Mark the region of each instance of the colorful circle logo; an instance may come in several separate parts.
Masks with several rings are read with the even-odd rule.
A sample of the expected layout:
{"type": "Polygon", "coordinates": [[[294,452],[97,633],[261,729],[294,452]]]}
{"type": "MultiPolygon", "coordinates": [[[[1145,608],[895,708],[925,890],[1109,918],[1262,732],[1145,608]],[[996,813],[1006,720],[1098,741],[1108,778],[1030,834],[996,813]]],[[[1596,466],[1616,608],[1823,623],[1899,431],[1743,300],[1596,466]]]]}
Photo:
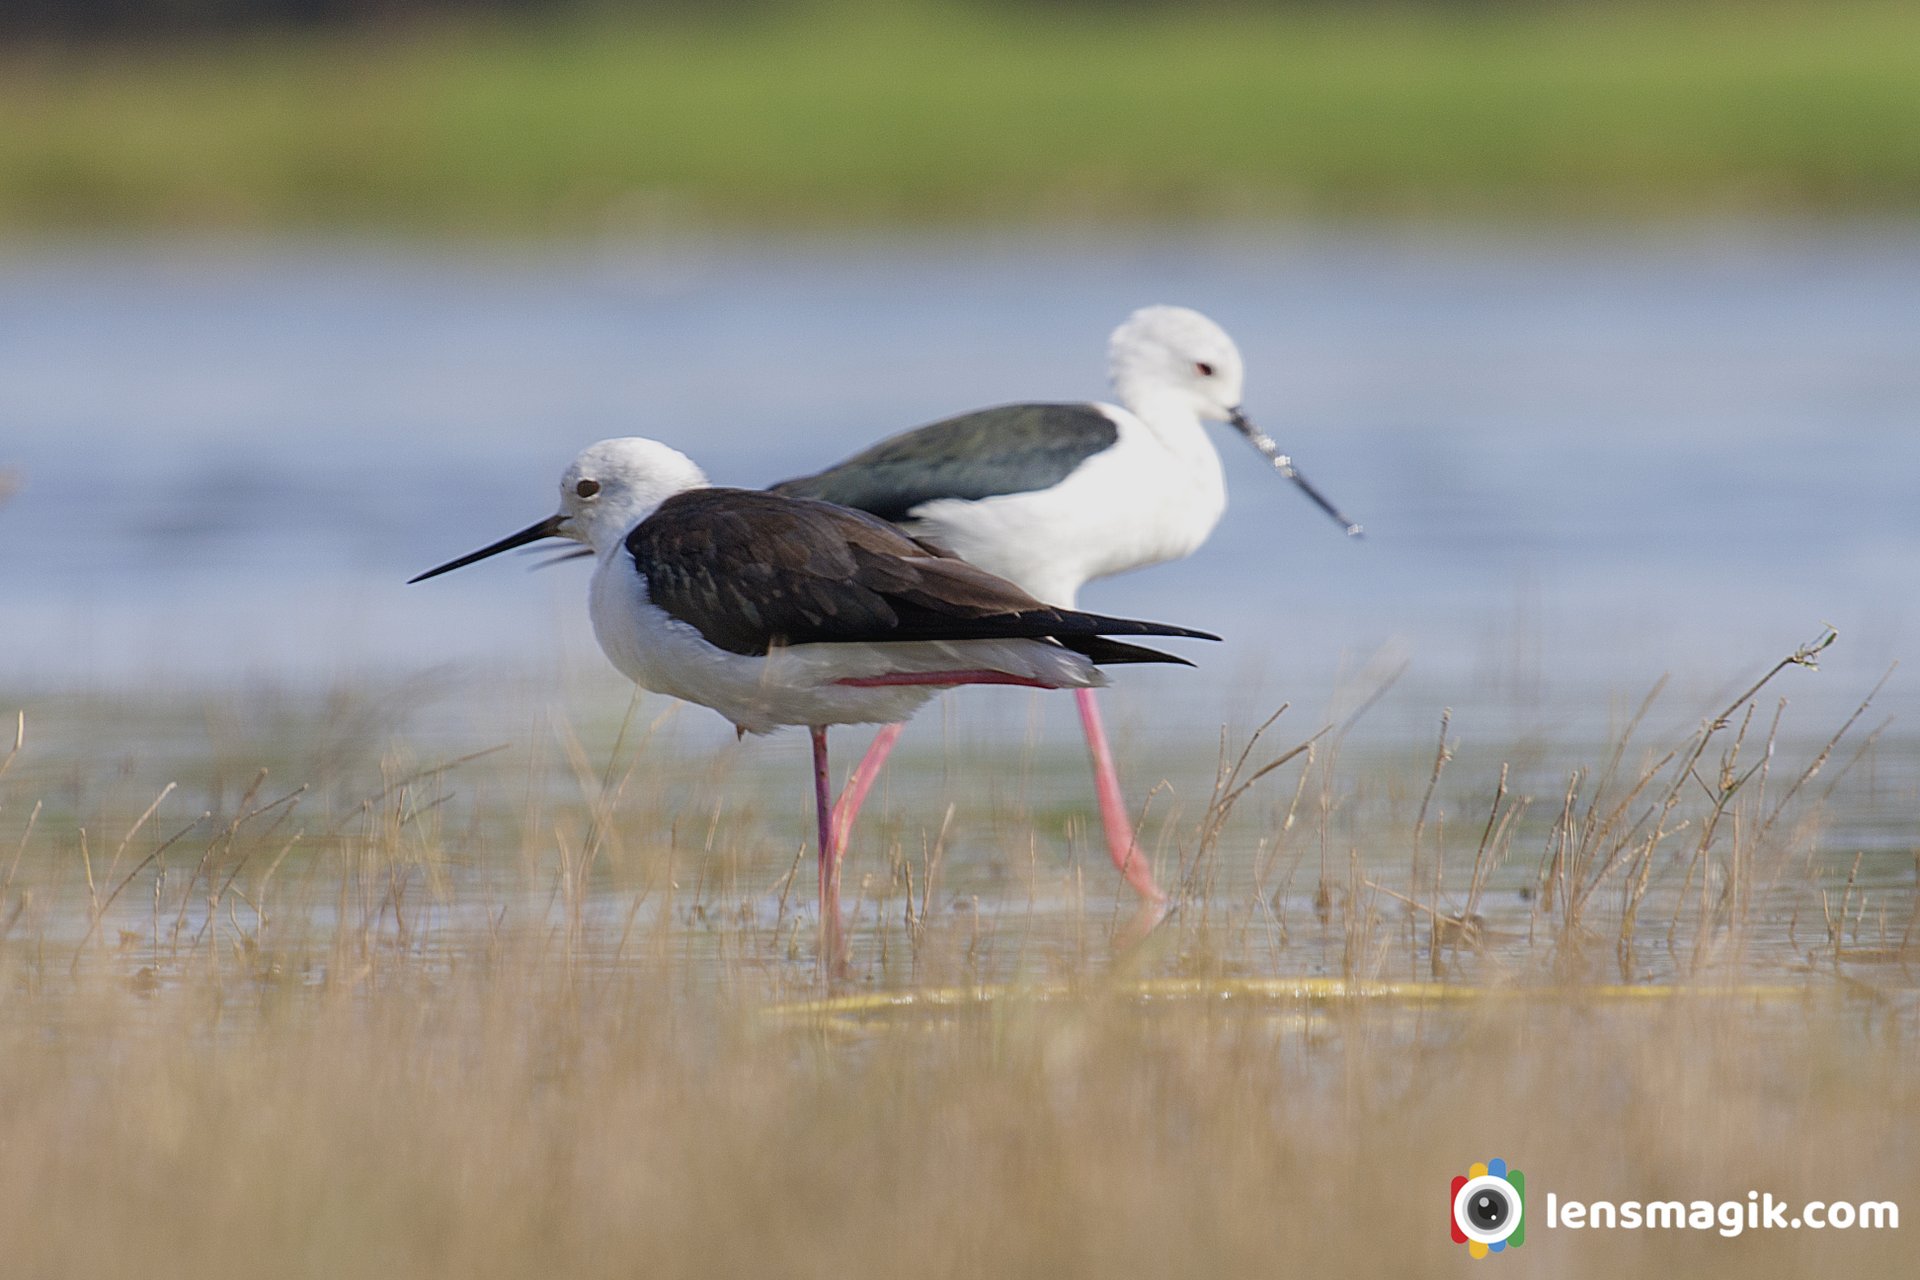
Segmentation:
{"type": "Polygon", "coordinates": [[[1453,1241],[1467,1246],[1472,1257],[1479,1258],[1525,1244],[1525,1176],[1518,1170],[1510,1170],[1503,1158],[1471,1165],[1466,1175],[1453,1178],[1450,1201],[1450,1231],[1453,1241]]]}

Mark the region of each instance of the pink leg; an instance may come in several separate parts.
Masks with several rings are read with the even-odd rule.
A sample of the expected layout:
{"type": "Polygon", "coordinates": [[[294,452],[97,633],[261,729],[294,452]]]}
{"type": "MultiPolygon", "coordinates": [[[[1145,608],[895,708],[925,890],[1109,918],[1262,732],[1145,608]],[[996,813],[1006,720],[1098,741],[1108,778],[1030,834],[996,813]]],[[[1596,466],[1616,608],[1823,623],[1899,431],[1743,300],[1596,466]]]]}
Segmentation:
{"type": "Polygon", "coordinates": [[[864,801],[904,728],[903,724],[891,724],[880,729],[833,807],[833,841],[837,856],[844,857],[850,832],[864,801]]]}
{"type": "Polygon", "coordinates": [[[1099,804],[1110,855],[1116,867],[1136,893],[1149,904],[1162,904],[1166,897],[1155,884],[1147,859],[1134,840],[1131,821],[1122,795],[1093,689],[1082,688],[1074,691],[1094,769],[1099,804]]]}
{"type": "Polygon", "coordinates": [[[847,968],[839,899],[839,859],[836,847],[825,727],[814,727],[810,730],[812,738],[815,792],[818,826],[818,866],[822,964],[831,978],[843,976],[847,968]]]}

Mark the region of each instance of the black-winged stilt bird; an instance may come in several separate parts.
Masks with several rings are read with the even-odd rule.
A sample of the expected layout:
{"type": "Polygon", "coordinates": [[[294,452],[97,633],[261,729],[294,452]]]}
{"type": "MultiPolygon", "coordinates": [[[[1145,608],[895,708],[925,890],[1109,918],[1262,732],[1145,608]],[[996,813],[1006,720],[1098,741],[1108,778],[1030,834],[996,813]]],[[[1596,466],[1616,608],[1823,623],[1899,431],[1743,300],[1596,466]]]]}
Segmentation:
{"type": "Polygon", "coordinates": [[[980,567],[917,541],[884,520],[823,501],[709,486],[705,475],[686,455],[649,439],[602,441],[579,454],[562,478],[560,513],[411,580],[417,582],[539,540],[562,537],[587,544],[598,562],[590,584],[590,612],[597,640],[615,667],[642,687],[712,708],[746,734],[804,725],[812,734],[824,964],[837,971],[844,956],[838,897],[839,854],[872,774],[852,782],[835,807],[828,775],[826,730],[834,724],[899,724],[944,688],[970,684],[1086,689],[1104,683],[1099,664],[1185,660],[1107,636],[1156,635],[1218,639],[1203,632],[1052,607],[980,567]]]}
{"type": "MultiPolygon", "coordinates": [[[[1203,425],[1209,420],[1229,423],[1351,536],[1362,530],[1319,493],[1242,410],[1243,362],[1237,346],[1215,322],[1186,307],[1151,306],[1136,311],[1112,334],[1109,346],[1110,381],[1124,407],[1101,403],[1012,404],[951,418],[892,437],[823,472],[773,485],[772,493],[819,499],[872,513],[1019,586],[1032,596],[1062,609],[1074,609],[1079,589],[1089,580],[1190,555],[1203,544],[1225,512],[1226,492],[1220,459],[1203,425]]],[[[1130,885],[1150,905],[1165,901],[1134,838],[1092,686],[1080,686],[1075,694],[1092,761],[1109,854],[1130,885]]],[[[900,734],[897,723],[881,730],[846,789],[856,807],[900,734]]]]}

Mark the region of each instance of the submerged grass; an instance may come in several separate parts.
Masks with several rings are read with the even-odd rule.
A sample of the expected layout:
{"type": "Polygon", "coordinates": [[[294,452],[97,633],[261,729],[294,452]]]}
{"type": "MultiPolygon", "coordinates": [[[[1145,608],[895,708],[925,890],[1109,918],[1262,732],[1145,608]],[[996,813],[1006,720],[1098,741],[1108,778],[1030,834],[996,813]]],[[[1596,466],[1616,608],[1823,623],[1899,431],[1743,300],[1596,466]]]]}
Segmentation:
{"type": "Polygon", "coordinates": [[[0,225],[19,228],[379,226],[441,231],[587,232],[661,225],[763,227],[1034,222],[1131,224],[1182,216],[1256,220],[1319,214],[1570,214],[1905,210],[1920,204],[1920,19],[1911,5],[1883,2],[1431,6],[1018,7],[843,0],[648,22],[589,19],[523,27],[471,26],[84,53],[31,48],[0,53],[0,225]]]}
{"type": "MultiPolygon", "coordinates": [[[[912,757],[852,851],[856,981],[829,991],[816,976],[802,789],[758,752],[689,752],[651,704],[518,742],[405,743],[384,690],[341,695],[299,716],[283,704],[201,713],[203,752],[176,741],[164,771],[83,749],[108,726],[81,700],[40,700],[0,756],[0,1237],[20,1275],[1137,1275],[1429,1270],[1458,1255],[1441,1222],[1439,1189],[1470,1162],[1502,1155],[1530,1176],[1530,1256],[1568,1276],[1650,1270],[1771,1277],[1838,1265],[1893,1274],[1910,1256],[1898,1231],[1576,1233],[1542,1226],[1544,1193],[1565,1198],[1883,1200],[1920,1206],[1914,848],[1850,842],[1848,811],[1914,803],[1911,768],[1877,770],[1871,700],[1832,737],[1790,734],[1765,680],[1669,742],[1653,735],[1654,697],[1584,766],[1565,743],[1521,752],[1471,748],[1445,716],[1429,751],[1363,748],[1350,717],[1285,735],[1292,711],[1221,751],[1214,784],[1183,810],[1168,785],[1146,803],[1142,837],[1182,896],[1174,917],[1133,946],[1104,860],[1077,818],[1036,829],[1049,759],[1025,788],[993,799],[963,752],[944,781],[912,757]],[[273,768],[256,768],[232,726],[254,714],[283,728],[249,743],[273,768]]],[[[147,722],[193,736],[182,710],[158,707],[147,722]]],[[[1789,657],[1771,679],[1815,661],[1823,640],[1789,657]]],[[[1157,762],[1176,781],[1207,762],[1157,762]]]]}

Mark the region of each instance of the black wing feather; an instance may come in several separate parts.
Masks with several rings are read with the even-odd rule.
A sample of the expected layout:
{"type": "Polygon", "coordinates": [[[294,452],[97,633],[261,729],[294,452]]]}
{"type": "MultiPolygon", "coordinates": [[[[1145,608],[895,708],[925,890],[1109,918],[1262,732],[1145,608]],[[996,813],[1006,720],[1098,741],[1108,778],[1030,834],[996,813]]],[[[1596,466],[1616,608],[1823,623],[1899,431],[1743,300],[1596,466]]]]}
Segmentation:
{"type": "Polygon", "coordinates": [[[1096,666],[1155,663],[1194,666],[1189,660],[1144,646],[1127,643],[1100,636],[1071,636],[1055,638],[1057,643],[1084,656],[1096,666]]]}
{"type": "Polygon", "coordinates": [[[827,470],[772,486],[769,491],[787,496],[812,498],[862,510],[889,521],[903,521],[920,504],[940,498],[973,499],[1045,489],[1059,483],[1089,458],[1115,444],[1119,431],[1112,419],[1091,404],[1034,403],[1003,406],[944,420],[889,438],[827,470]]]}
{"type": "Polygon", "coordinates": [[[739,654],[762,655],[779,645],[1019,638],[1055,639],[1100,661],[1147,661],[1154,651],[1134,646],[1101,647],[1092,640],[1107,635],[1162,635],[1217,639],[1207,633],[1155,623],[1052,608],[990,573],[919,543],[880,519],[828,503],[744,490],[708,488],[675,495],[635,528],[625,541],[655,605],[697,629],[714,646],[739,654]]]}

